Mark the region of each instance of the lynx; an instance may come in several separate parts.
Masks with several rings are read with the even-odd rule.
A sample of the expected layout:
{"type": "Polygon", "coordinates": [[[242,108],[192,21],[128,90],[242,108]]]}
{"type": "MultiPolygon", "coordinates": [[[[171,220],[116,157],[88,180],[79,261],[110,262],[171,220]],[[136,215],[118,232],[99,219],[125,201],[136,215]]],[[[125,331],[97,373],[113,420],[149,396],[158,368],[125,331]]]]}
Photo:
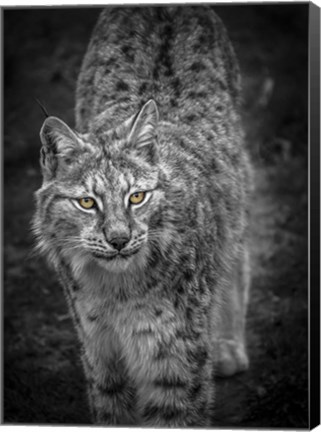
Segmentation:
{"type": "Polygon", "coordinates": [[[240,74],[234,52],[222,23],[210,7],[145,7],[107,8],[101,13],[82,64],[76,92],[76,125],[74,131],[57,117],[47,117],[40,132],[42,145],[40,161],[43,175],[43,185],[36,194],[37,206],[34,223],[39,249],[56,271],[61,282],[82,348],[82,358],[93,422],[97,424],[172,427],[204,427],[210,425],[215,405],[215,375],[227,376],[248,369],[245,336],[245,319],[250,278],[248,246],[248,200],[250,180],[250,167],[244,146],[244,137],[240,117],[240,74]]]}

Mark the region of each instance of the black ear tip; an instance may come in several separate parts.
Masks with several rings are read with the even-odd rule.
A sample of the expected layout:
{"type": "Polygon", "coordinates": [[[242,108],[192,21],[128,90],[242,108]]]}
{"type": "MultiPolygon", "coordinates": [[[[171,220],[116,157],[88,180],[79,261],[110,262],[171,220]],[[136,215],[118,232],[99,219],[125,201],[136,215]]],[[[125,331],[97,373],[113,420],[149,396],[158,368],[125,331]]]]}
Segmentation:
{"type": "Polygon", "coordinates": [[[53,116],[50,116],[44,120],[40,133],[40,135],[42,135],[49,132],[54,131],[64,134],[70,134],[70,129],[62,120],[57,117],[53,116]]]}
{"type": "Polygon", "coordinates": [[[48,116],[50,117],[46,118],[43,124],[43,125],[47,125],[49,127],[56,127],[61,125],[62,123],[62,121],[58,118],[54,116],[48,116]]]}

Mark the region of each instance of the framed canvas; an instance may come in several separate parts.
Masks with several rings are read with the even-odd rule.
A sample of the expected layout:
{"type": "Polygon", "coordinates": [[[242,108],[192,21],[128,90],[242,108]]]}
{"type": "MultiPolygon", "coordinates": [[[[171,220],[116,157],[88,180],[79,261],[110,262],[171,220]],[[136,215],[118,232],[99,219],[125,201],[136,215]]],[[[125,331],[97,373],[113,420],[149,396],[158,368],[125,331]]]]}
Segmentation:
{"type": "MultiPolygon", "coordinates": [[[[203,12],[204,4],[107,6],[107,17],[97,29],[88,55],[84,57],[102,7],[2,7],[2,156],[3,164],[2,215],[3,219],[2,358],[2,424],[7,425],[123,426],[291,429],[312,428],[320,423],[320,8],[311,2],[207,4],[203,12]],[[122,142],[122,129],[105,136],[127,154],[129,142],[136,140],[135,152],[143,158],[141,176],[147,175],[152,149],[145,150],[147,140],[156,140],[156,116],[166,132],[176,129],[168,143],[178,161],[168,190],[175,187],[175,206],[169,191],[161,195],[172,206],[171,235],[166,230],[157,238],[159,255],[144,261],[144,276],[131,276],[137,289],[137,311],[127,296],[126,265],[120,270],[100,265],[107,271],[99,299],[93,300],[94,282],[87,282],[92,292],[81,303],[91,324],[82,325],[85,312],[79,312],[77,300],[85,291],[84,282],[72,282],[60,256],[75,229],[77,217],[85,223],[68,253],[71,263],[84,239],[105,201],[81,191],[71,199],[69,172],[78,166],[77,182],[82,184],[87,168],[96,156],[92,137],[116,125],[117,114],[129,136],[122,142]],[[241,214],[242,198],[232,199],[233,194],[243,194],[249,187],[247,228],[238,246],[247,244],[250,256],[247,271],[238,277],[251,279],[249,290],[230,299],[231,283],[218,282],[220,265],[236,271],[221,239],[236,236],[231,214],[241,214]],[[206,322],[209,303],[218,314],[215,302],[241,302],[247,316],[245,325],[237,307],[219,318],[245,328],[246,340],[234,348],[234,336],[221,336],[231,341],[220,358],[221,341],[214,325],[213,340],[204,335],[213,324],[202,324],[197,348],[189,331],[196,333],[196,319],[206,322]],[[95,330],[93,310],[103,310],[105,292],[119,282],[123,298],[115,303],[95,330]],[[163,264],[153,281],[153,289],[166,279],[165,263],[173,274],[163,291],[140,294],[145,275],[157,270],[160,254],[163,264]],[[212,144],[217,150],[210,172],[201,176],[210,159],[209,147],[202,147],[202,136],[212,130],[210,113],[214,112],[212,144]],[[60,195],[35,196],[45,177],[45,187],[49,190],[60,170],[67,184],[60,183],[60,195]],[[206,249],[213,254],[214,269],[211,277],[205,257],[195,267],[182,263],[206,249]],[[147,360],[157,336],[169,350],[150,365],[147,360]],[[145,344],[133,347],[129,331],[138,321],[144,329],[145,344]],[[252,171],[246,187],[238,188],[246,173],[237,145],[244,146],[252,171]],[[197,239],[197,248],[177,247],[182,232],[197,239]],[[214,189],[220,184],[223,192],[207,202],[201,191],[210,190],[210,180],[214,189]],[[218,356],[211,375],[201,374],[211,356],[218,356]],[[124,349],[107,373],[105,367],[118,347],[124,349]],[[60,240],[56,253],[46,246],[49,236],[60,240]],[[198,223],[201,213],[213,220],[213,229],[198,223]],[[68,200],[57,211],[46,205],[53,200],[68,200]],[[159,18],[141,19],[146,10],[158,10],[159,18]],[[91,363],[90,345],[103,354],[91,363]],[[84,163],[73,142],[87,149],[84,163]],[[118,314],[131,322],[119,331],[118,314]],[[188,9],[188,25],[175,18],[188,9]],[[200,293],[203,278],[215,285],[200,293]],[[198,375],[186,373],[194,359],[198,375]],[[37,248],[37,242],[50,258],[53,268],[37,248]],[[161,380],[152,374],[166,364],[161,380]],[[223,187],[234,180],[230,197],[223,187]],[[211,14],[219,17],[209,33],[211,14]],[[192,194],[191,207],[179,207],[192,194]],[[213,253],[206,239],[217,239],[213,253]],[[175,322],[181,333],[174,333],[168,322],[175,322]],[[219,205],[226,218],[214,215],[219,205]],[[243,126],[236,126],[234,108],[243,126]],[[194,294],[184,298],[186,285],[194,294]],[[199,200],[198,212],[188,211],[199,200]],[[207,403],[208,394],[214,390],[215,397],[207,403]],[[242,83],[236,80],[238,63],[242,83]],[[244,131],[243,145],[241,134],[235,139],[236,131],[244,131]],[[179,142],[177,130],[187,140],[179,142]],[[84,344],[80,332],[88,334],[84,344]],[[94,415],[108,407],[108,413],[94,415]],[[181,337],[177,346],[171,339],[181,337]],[[148,39],[140,26],[148,29],[148,39]],[[165,241],[174,243],[166,250],[165,241]],[[177,366],[177,375],[170,375],[177,366]],[[124,372],[118,372],[124,362],[124,372]]],[[[118,230],[116,238],[104,231],[108,243],[121,252],[136,229],[128,206],[137,206],[136,214],[154,205],[157,187],[137,187],[126,192],[126,212],[114,215],[113,226],[120,226],[126,216],[132,221],[118,230]]],[[[74,265],[70,274],[81,272],[88,265],[83,262],[74,265]]],[[[119,204],[113,201],[103,215],[112,215],[119,204]]],[[[96,281],[98,277],[92,269],[86,280],[96,281]]],[[[95,252],[105,253],[97,239],[95,252]]],[[[107,150],[99,160],[112,158],[107,150]]],[[[158,142],[165,140],[158,128],[158,142]]],[[[108,190],[119,186],[111,180],[108,190]]]]}

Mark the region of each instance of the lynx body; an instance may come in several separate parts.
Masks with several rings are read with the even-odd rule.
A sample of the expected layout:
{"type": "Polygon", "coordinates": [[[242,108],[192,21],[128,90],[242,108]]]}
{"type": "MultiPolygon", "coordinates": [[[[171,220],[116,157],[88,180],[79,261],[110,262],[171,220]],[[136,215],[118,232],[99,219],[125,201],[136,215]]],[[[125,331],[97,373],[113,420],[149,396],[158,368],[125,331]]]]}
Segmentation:
{"type": "Polygon", "coordinates": [[[213,412],[215,374],[230,375],[248,368],[244,334],[249,275],[247,243],[247,207],[250,169],[243,142],[243,133],[239,115],[240,81],[238,66],[224,26],[211,9],[203,7],[142,7],[138,8],[109,8],[103,11],[93,33],[79,76],[76,99],[76,126],[74,131],[56,117],[47,118],[41,130],[43,185],[37,193],[37,209],[33,224],[40,251],[46,256],[59,275],[82,347],[82,356],[93,420],[96,424],[160,426],[166,427],[209,426],[213,412]]]}

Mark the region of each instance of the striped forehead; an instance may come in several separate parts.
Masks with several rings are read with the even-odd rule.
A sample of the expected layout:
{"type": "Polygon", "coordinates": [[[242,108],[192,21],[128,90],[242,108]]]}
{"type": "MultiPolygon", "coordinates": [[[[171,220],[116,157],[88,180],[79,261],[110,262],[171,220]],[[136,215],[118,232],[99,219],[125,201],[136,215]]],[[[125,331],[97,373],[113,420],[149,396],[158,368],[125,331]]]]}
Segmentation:
{"type": "Polygon", "coordinates": [[[116,194],[127,193],[131,186],[134,180],[130,173],[124,173],[117,170],[112,166],[109,166],[107,170],[98,170],[87,177],[86,181],[86,185],[90,193],[97,196],[101,196],[116,194]]]}

